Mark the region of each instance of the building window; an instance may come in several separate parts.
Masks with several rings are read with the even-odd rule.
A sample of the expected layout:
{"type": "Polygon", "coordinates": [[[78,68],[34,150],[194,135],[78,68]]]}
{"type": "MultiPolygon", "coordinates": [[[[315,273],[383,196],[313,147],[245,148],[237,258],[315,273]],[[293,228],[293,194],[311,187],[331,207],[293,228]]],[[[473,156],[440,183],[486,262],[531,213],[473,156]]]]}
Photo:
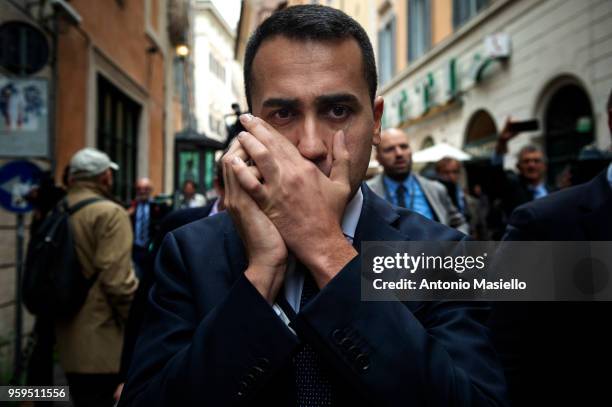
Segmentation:
{"type": "Polygon", "coordinates": [[[408,56],[410,63],[425,54],[429,50],[431,42],[431,25],[430,0],[409,0],[408,15],[408,43],[409,47],[408,52],[408,56]]]}
{"type": "Polygon", "coordinates": [[[217,78],[223,82],[225,82],[226,74],[225,68],[224,67],[222,63],[211,53],[209,55],[209,69],[217,78]]]}
{"type": "Polygon", "coordinates": [[[97,144],[99,149],[107,153],[113,161],[119,165],[120,169],[114,175],[113,191],[114,195],[123,201],[128,203],[131,196],[136,176],[138,126],[141,109],[140,105],[127,96],[102,76],[98,76],[97,84],[98,88],[97,144]]]}
{"type": "Polygon", "coordinates": [[[396,25],[396,18],[392,17],[378,32],[378,61],[379,81],[381,85],[383,85],[393,78],[395,73],[396,25]]]}
{"type": "Polygon", "coordinates": [[[456,29],[460,27],[480,12],[489,2],[489,0],[453,0],[453,27],[456,29]]]}

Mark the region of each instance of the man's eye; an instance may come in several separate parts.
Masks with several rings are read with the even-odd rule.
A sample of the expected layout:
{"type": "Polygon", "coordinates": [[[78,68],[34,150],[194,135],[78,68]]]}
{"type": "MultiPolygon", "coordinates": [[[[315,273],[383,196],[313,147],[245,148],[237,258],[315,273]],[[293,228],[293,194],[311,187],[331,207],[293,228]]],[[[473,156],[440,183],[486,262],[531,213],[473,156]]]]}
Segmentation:
{"type": "Polygon", "coordinates": [[[289,109],[279,109],[281,110],[277,110],[274,114],[274,117],[282,120],[287,119],[291,117],[291,113],[289,109]]]}
{"type": "Polygon", "coordinates": [[[350,109],[346,106],[340,105],[336,105],[332,107],[331,108],[329,112],[330,117],[334,119],[343,119],[347,117],[350,113],[350,109]]]}

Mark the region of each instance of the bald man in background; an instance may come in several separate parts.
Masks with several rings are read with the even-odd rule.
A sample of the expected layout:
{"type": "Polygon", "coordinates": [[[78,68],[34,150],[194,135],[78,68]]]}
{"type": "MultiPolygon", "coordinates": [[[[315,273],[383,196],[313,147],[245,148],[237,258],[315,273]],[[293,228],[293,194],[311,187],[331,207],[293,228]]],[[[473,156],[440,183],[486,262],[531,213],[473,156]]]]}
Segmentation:
{"type": "Polygon", "coordinates": [[[383,173],[373,178],[366,183],[377,194],[396,206],[403,207],[418,213],[426,218],[437,221],[467,234],[469,232],[469,228],[464,217],[452,202],[444,186],[439,182],[430,180],[412,172],[412,152],[407,135],[403,130],[392,128],[382,132],[380,144],[376,148],[376,158],[384,169],[383,173]]]}

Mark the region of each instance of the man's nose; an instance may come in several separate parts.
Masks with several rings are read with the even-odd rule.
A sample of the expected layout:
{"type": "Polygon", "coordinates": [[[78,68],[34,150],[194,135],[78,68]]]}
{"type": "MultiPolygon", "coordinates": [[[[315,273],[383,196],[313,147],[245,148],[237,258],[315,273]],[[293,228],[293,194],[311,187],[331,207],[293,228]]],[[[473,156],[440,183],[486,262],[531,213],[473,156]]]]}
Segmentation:
{"type": "Polygon", "coordinates": [[[328,152],[325,138],[328,136],[324,127],[318,123],[316,119],[306,118],[301,129],[298,138],[298,142],[297,146],[298,150],[304,158],[316,163],[326,160],[328,152]]]}

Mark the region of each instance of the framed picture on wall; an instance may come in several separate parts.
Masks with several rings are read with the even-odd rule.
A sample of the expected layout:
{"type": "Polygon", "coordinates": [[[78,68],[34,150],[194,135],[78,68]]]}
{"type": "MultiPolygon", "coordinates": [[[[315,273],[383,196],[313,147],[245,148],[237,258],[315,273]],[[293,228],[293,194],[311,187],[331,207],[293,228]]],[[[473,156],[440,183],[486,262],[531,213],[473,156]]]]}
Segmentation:
{"type": "Polygon", "coordinates": [[[0,155],[7,157],[48,157],[49,132],[48,119],[48,83],[46,79],[19,79],[0,76],[0,155]]]}

